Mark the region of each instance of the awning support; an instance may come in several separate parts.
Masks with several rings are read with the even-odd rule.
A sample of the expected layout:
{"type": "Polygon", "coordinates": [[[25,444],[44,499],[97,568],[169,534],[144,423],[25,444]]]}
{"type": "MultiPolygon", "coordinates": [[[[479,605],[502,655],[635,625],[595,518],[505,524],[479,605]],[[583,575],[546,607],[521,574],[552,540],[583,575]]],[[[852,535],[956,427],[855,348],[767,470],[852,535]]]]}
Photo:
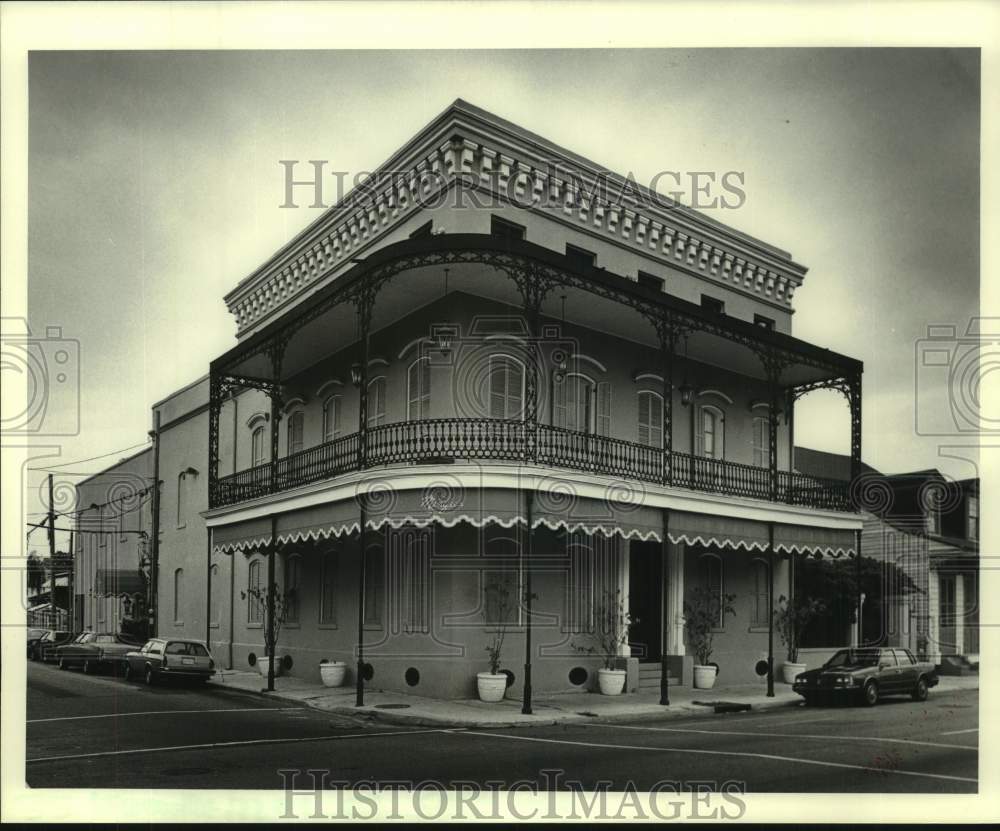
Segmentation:
{"type": "Polygon", "coordinates": [[[521,554],[521,570],[525,577],[524,586],[525,593],[524,602],[526,615],[525,628],[525,656],[522,713],[528,715],[532,714],[532,686],[531,682],[532,656],[532,596],[531,565],[533,542],[532,514],[533,510],[534,493],[531,489],[525,491],[525,514],[527,522],[527,527],[524,532],[523,543],[518,547],[521,554]]]}
{"type": "Polygon", "coordinates": [[[364,644],[364,635],[366,572],[366,552],[365,545],[367,526],[367,495],[359,492],[358,497],[360,508],[359,547],[359,583],[358,606],[358,648],[356,674],[356,707],[364,707],[364,680],[363,676],[364,662],[363,648],[364,644]]]}
{"type": "Polygon", "coordinates": [[[773,652],[774,638],[774,523],[768,523],[768,534],[769,538],[768,553],[768,605],[769,611],[768,634],[768,642],[767,697],[774,697],[774,656],[773,652]]]}

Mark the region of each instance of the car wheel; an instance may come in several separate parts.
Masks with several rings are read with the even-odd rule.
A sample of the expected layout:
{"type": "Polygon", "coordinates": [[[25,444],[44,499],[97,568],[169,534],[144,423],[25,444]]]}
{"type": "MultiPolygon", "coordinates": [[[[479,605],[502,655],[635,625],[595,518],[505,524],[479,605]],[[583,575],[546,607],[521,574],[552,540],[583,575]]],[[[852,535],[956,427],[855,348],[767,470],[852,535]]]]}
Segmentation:
{"type": "Polygon", "coordinates": [[[804,700],[806,706],[816,706],[819,702],[818,696],[814,694],[810,694],[803,696],[804,700]]]}
{"type": "Polygon", "coordinates": [[[144,681],[147,686],[153,686],[155,681],[155,677],[152,669],[150,666],[146,666],[144,674],[144,681]]]}
{"type": "Polygon", "coordinates": [[[873,681],[868,681],[863,690],[863,700],[865,705],[870,707],[875,706],[878,702],[879,696],[877,684],[873,681]]]}
{"type": "Polygon", "coordinates": [[[127,681],[133,680],[133,674],[130,662],[129,664],[127,661],[124,666],[122,671],[123,679],[127,681]]]}
{"type": "Polygon", "coordinates": [[[82,662],[82,672],[88,675],[93,673],[94,669],[93,665],[90,660],[86,659],[82,662]]]}
{"type": "Polygon", "coordinates": [[[64,658],[60,656],[57,663],[60,670],[64,670],[68,669],[68,665],[64,658]]]}
{"type": "Polygon", "coordinates": [[[915,701],[926,701],[928,697],[928,686],[925,678],[922,677],[918,679],[916,686],[911,694],[912,699],[915,701]]]}

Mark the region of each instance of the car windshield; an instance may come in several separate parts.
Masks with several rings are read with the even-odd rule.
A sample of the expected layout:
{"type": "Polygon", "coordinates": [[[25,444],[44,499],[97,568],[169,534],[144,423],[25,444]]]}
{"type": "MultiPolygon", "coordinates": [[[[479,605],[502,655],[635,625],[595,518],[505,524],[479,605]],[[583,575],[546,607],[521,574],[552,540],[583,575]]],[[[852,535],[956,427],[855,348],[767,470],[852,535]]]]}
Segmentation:
{"type": "Polygon", "coordinates": [[[837,651],[824,666],[829,667],[864,666],[873,666],[878,663],[879,653],[878,649],[846,649],[837,651]]]}
{"type": "Polygon", "coordinates": [[[40,629],[29,629],[27,633],[29,639],[38,639],[44,634],[46,630],[40,629]]]}
{"type": "Polygon", "coordinates": [[[95,633],[82,633],[76,640],[77,643],[84,643],[88,642],[92,640],[96,637],[95,633]]]}

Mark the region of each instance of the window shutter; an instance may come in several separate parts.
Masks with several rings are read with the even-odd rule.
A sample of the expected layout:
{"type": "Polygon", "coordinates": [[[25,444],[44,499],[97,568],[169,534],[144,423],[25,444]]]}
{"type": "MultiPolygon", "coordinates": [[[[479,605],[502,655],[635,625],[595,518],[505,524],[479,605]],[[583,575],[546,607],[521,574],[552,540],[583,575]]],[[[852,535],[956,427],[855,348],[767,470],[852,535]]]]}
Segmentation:
{"type": "Polygon", "coordinates": [[[602,382],[597,385],[597,401],[596,434],[603,436],[610,436],[611,432],[611,384],[607,382],[602,382]]]}

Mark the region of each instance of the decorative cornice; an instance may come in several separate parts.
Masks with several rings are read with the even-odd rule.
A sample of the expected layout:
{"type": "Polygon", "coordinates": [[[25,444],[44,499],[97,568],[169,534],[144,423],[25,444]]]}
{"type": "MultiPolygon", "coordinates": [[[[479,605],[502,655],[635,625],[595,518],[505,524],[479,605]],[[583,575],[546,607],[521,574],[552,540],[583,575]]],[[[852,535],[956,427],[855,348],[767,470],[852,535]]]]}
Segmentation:
{"type": "Polygon", "coordinates": [[[638,251],[669,266],[713,281],[787,309],[807,270],[782,252],[703,216],[618,175],[609,172],[526,131],[463,102],[457,102],[376,171],[364,187],[355,189],[224,297],[241,334],[349,266],[360,250],[385,239],[387,233],[423,209],[422,203],[457,187],[489,192],[502,201],[513,199],[523,209],[573,224],[638,251]]]}

